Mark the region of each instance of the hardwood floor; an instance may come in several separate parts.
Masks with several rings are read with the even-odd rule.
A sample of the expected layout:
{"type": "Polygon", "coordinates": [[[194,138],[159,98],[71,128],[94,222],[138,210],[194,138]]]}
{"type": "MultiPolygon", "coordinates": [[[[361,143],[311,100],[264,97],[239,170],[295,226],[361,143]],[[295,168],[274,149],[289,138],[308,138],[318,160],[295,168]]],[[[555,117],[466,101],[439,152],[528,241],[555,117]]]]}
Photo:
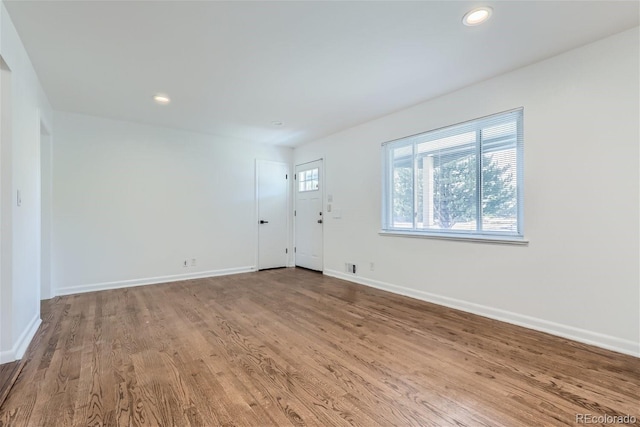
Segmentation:
{"type": "Polygon", "coordinates": [[[0,364],[0,407],[8,395],[8,394],[19,374],[24,364],[24,361],[15,361],[10,363],[0,364]]]}
{"type": "Polygon", "coordinates": [[[284,269],[60,297],[43,303],[43,324],[27,353],[26,364],[0,411],[1,426],[69,426],[84,425],[179,426],[356,425],[558,426],[576,424],[576,414],[620,416],[631,415],[640,418],[640,360],[552,336],[297,269],[284,269]]]}

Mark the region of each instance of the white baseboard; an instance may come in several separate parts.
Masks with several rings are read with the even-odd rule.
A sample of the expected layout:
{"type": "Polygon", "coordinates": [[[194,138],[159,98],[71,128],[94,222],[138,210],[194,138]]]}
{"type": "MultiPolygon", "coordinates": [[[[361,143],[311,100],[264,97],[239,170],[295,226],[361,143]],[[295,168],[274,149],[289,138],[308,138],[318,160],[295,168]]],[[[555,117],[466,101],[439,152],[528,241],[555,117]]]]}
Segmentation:
{"type": "Polygon", "coordinates": [[[0,363],[8,363],[22,358],[38,329],[41,323],[40,314],[37,313],[23,332],[10,350],[0,352],[0,363]]]}
{"type": "Polygon", "coordinates": [[[208,271],[156,277],[109,282],[59,288],[55,290],[55,295],[59,296],[122,288],[123,288],[171,282],[203,278],[243,273],[256,271],[254,266],[241,267],[208,271]]]}
{"type": "Polygon", "coordinates": [[[504,310],[447,297],[383,282],[333,270],[327,269],[323,273],[329,276],[349,281],[390,292],[410,297],[497,320],[539,331],[625,354],[640,357],[640,343],[571,326],[553,322],[504,310]]]}

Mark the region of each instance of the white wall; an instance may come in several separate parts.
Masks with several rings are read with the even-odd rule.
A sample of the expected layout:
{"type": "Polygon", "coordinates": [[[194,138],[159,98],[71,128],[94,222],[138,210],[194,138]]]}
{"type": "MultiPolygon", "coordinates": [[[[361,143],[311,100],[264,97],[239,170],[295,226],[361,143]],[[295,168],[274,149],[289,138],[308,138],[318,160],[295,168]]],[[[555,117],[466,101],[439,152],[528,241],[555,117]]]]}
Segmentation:
{"type": "Polygon", "coordinates": [[[0,251],[0,279],[0,363],[10,361],[21,357],[36,330],[40,319],[40,123],[45,123],[51,129],[51,109],[30,61],[5,8],[3,3],[0,7],[0,55],[6,66],[3,71],[0,90],[3,100],[1,108],[2,118],[1,163],[2,171],[0,177],[2,181],[0,251]],[[19,208],[15,202],[17,189],[22,193],[22,204],[19,208]]]}
{"type": "Polygon", "coordinates": [[[325,273],[561,335],[640,356],[639,197],[639,33],[637,28],[600,41],[302,146],[293,152],[296,165],[323,156],[326,160],[326,195],[333,195],[333,208],[342,210],[341,220],[326,216],[324,253],[325,273]],[[398,237],[380,236],[381,186],[381,142],[523,106],[524,110],[525,156],[525,236],[531,243],[525,247],[398,237]],[[344,273],[344,262],[356,262],[359,266],[357,277],[344,273]],[[374,262],[374,272],[369,269],[369,262],[374,262]]]}
{"type": "Polygon", "coordinates": [[[291,163],[292,152],[290,148],[257,145],[173,129],[154,127],[75,114],[55,112],[55,135],[53,150],[53,186],[52,285],[56,294],[62,294],[250,270],[255,267],[257,225],[255,215],[255,158],[291,163]],[[197,258],[197,266],[184,268],[182,260],[197,258]]]}

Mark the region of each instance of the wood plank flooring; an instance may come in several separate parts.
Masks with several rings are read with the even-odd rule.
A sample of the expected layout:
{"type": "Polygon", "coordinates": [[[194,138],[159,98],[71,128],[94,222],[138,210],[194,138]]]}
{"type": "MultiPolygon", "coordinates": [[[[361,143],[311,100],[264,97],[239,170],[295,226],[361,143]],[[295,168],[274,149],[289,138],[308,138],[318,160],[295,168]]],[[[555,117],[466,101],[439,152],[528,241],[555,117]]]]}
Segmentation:
{"type": "Polygon", "coordinates": [[[43,323],[25,357],[27,362],[4,404],[0,408],[0,426],[289,426],[450,426],[553,426],[576,425],[576,414],[620,416],[631,415],[640,418],[640,360],[552,336],[297,269],[285,269],[59,297],[43,303],[43,323]]]}
{"type": "Polygon", "coordinates": [[[19,374],[24,364],[24,361],[13,361],[15,362],[5,363],[0,365],[0,406],[2,405],[19,374]]]}

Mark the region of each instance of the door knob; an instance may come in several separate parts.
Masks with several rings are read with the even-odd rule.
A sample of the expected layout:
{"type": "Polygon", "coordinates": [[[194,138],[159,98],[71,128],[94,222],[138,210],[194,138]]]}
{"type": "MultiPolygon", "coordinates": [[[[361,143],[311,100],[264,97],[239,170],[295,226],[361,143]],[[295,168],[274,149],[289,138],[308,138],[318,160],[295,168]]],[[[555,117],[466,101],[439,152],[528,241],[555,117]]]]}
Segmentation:
{"type": "Polygon", "coordinates": [[[258,222],[261,224],[267,224],[268,222],[269,221],[261,220],[258,222]]]}
{"type": "Polygon", "coordinates": [[[324,220],[320,219],[316,221],[318,222],[317,223],[321,224],[324,222],[322,221],[324,220]]]}

